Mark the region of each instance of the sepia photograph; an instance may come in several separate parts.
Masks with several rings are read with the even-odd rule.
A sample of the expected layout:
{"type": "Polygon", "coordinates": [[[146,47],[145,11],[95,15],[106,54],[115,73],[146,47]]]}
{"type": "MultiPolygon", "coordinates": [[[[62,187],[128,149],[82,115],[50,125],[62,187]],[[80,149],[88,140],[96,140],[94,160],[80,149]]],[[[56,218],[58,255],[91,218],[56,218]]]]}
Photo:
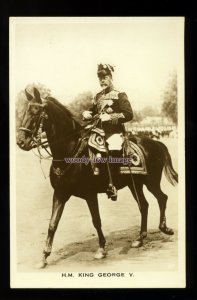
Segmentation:
{"type": "Polygon", "coordinates": [[[185,178],[184,59],[184,17],[10,17],[10,40],[9,47],[10,79],[10,182],[10,260],[11,288],[182,288],[186,287],[185,244],[185,178]]]}

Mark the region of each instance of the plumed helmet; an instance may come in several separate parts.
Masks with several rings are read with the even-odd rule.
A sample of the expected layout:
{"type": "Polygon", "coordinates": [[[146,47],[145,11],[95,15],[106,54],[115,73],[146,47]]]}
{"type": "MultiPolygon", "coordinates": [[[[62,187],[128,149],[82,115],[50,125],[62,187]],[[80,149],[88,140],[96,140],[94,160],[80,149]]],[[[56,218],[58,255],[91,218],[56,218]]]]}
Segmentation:
{"type": "Polygon", "coordinates": [[[114,67],[108,64],[99,64],[98,67],[97,74],[99,78],[101,78],[107,75],[111,75],[112,77],[112,72],[114,72],[114,67]]]}

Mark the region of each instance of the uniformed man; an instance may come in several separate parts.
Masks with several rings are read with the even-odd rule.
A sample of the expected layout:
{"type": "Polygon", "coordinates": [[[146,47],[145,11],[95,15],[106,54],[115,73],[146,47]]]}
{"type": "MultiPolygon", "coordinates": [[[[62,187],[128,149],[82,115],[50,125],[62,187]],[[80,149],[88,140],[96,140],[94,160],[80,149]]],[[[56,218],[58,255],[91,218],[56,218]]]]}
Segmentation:
{"type": "Polygon", "coordinates": [[[105,64],[99,64],[97,73],[102,91],[97,94],[94,99],[93,106],[89,111],[84,111],[83,114],[84,119],[91,119],[95,114],[99,114],[103,125],[103,128],[106,134],[106,139],[112,135],[116,133],[120,133],[124,131],[124,127],[123,123],[130,121],[133,117],[133,112],[129,101],[126,93],[120,92],[115,89],[113,85],[112,72],[114,72],[114,68],[112,66],[105,64]]]}
{"type": "MultiPolygon", "coordinates": [[[[123,139],[121,136],[124,131],[125,133],[124,123],[132,120],[133,116],[133,112],[129,101],[126,93],[117,91],[113,86],[113,82],[112,73],[114,72],[114,68],[108,64],[99,64],[98,67],[97,73],[99,80],[100,85],[102,89],[94,98],[93,105],[91,109],[83,112],[83,118],[87,120],[92,119],[94,115],[98,114],[100,118],[103,129],[105,133],[105,139],[107,143],[107,150],[121,150],[123,139]]],[[[116,194],[115,188],[114,190],[114,194],[116,194]]],[[[113,192],[110,192],[112,195],[113,196],[113,192]]]]}

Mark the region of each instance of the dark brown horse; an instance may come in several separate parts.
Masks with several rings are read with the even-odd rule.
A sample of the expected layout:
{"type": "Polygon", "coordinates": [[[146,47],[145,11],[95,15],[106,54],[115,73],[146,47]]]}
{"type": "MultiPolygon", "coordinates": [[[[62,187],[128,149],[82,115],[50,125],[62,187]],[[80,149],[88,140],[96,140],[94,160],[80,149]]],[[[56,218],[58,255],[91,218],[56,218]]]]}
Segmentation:
{"type": "MultiPolygon", "coordinates": [[[[66,164],[64,158],[71,157],[88,155],[87,146],[83,151],[79,151],[81,138],[84,131],[82,127],[76,122],[68,109],[53,98],[49,97],[42,101],[38,90],[34,87],[34,96],[25,91],[29,104],[18,132],[17,143],[22,150],[31,150],[34,146],[39,144],[38,133],[45,130],[53,159],[50,172],[50,176],[51,184],[54,189],[52,213],[49,225],[48,234],[45,247],[43,253],[40,267],[44,267],[47,263],[47,258],[51,252],[54,235],[61,217],[65,204],[72,195],[85,199],[89,208],[92,218],[93,224],[98,234],[99,244],[99,248],[94,258],[102,258],[106,255],[105,246],[106,241],[101,228],[101,223],[97,195],[99,193],[105,193],[108,185],[108,179],[107,172],[97,176],[93,175],[90,164],[66,164]]],[[[170,155],[167,148],[163,143],[147,138],[140,137],[135,139],[144,153],[147,169],[147,175],[133,175],[133,182],[130,175],[118,175],[114,176],[114,183],[117,189],[128,186],[139,206],[141,217],[141,228],[139,236],[132,244],[133,247],[138,247],[142,245],[144,239],[147,235],[147,226],[148,204],[143,192],[143,184],[155,196],[158,202],[160,210],[160,214],[159,229],[166,234],[173,235],[173,230],[166,225],[166,219],[165,215],[167,196],[161,191],[160,184],[163,168],[167,178],[173,185],[178,182],[178,176],[173,168],[170,155]]]]}

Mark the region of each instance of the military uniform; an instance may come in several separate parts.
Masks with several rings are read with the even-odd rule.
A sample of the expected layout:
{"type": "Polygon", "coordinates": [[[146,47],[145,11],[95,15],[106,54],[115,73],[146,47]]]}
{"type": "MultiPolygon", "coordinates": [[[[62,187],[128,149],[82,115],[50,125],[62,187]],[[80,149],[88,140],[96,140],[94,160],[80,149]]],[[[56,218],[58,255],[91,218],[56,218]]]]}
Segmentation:
{"type": "MultiPolygon", "coordinates": [[[[120,151],[122,148],[123,139],[120,134],[125,132],[124,123],[132,120],[133,116],[133,112],[129,101],[126,94],[118,91],[114,89],[112,82],[112,72],[114,72],[114,68],[110,65],[104,64],[99,64],[97,73],[100,83],[102,87],[107,86],[94,97],[92,109],[83,113],[83,117],[86,119],[90,119],[98,114],[101,122],[96,125],[101,127],[105,133],[104,144],[104,149],[108,157],[109,155],[109,150],[116,150],[120,151]],[[108,144],[106,146],[105,140],[108,144]]],[[[115,201],[117,198],[117,192],[116,188],[113,183],[111,168],[107,160],[106,164],[109,177],[109,184],[108,188],[106,192],[109,198],[115,201]]]]}
{"type": "Polygon", "coordinates": [[[133,112],[129,101],[127,95],[116,90],[114,89],[108,88],[96,94],[93,101],[93,105],[91,109],[93,116],[97,114],[106,113],[110,114],[110,120],[105,122],[102,122],[102,127],[105,132],[107,138],[116,133],[120,133],[125,131],[124,125],[123,123],[130,121],[133,117],[133,112]]]}

